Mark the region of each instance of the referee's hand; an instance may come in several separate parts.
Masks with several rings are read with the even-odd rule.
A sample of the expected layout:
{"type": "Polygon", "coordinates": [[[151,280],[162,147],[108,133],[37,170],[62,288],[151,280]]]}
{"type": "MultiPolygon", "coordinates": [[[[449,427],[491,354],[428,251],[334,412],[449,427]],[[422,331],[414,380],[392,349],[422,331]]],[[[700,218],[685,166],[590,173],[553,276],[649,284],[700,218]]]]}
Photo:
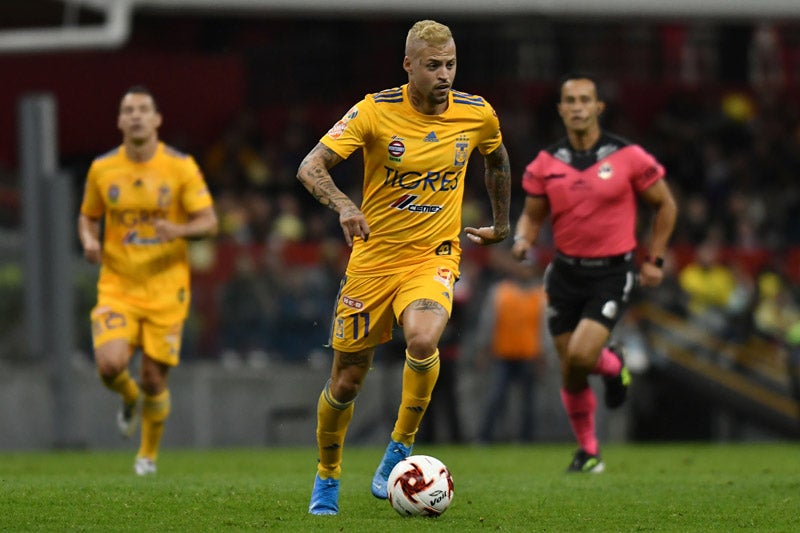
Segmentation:
{"type": "Polygon", "coordinates": [[[663,269],[649,262],[645,262],[641,266],[639,274],[639,284],[643,287],[657,287],[663,280],[664,274],[663,269]]]}
{"type": "Polygon", "coordinates": [[[521,262],[531,258],[530,253],[532,246],[528,241],[522,238],[515,237],[514,242],[511,249],[511,254],[516,260],[521,262]]]}

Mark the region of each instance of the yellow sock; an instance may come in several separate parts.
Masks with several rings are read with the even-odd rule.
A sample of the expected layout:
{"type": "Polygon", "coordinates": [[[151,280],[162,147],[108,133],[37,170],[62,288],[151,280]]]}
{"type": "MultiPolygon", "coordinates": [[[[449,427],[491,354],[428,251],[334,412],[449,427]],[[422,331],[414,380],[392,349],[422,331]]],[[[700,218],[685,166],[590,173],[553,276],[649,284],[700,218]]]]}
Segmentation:
{"type": "Polygon", "coordinates": [[[346,433],[354,411],[354,400],[344,403],[336,401],[330,392],[330,382],[329,380],[319,397],[317,414],[318,418],[316,434],[319,452],[318,472],[320,477],[338,479],[341,473],[342,451],[346,433]]]}
{"type": "Polygon", "coordinates": [[[430,356],[421,360],[411,358],[407,351],[403,375],[402,394],[397,420],[392,433],[392,439],[402,443],[407,446],[411,446],[414,442],[415,436],[423,416],[431,399],[432,392],[438,377],[440,369],[439,350],[430,356]]]}
{"type": "Polygon", "coordinates": [[[142,457],[151,459],[155,461],[157,459],[164,428],[164,423],[170,412],[171,407],[170,394],[169,389],[166,389],[160,393],[154,396],[145,395],[142,407],[142,417],[141,440],[140,448],[137,457],[142,457]]]}
{"type": "Polygon", "coordinates": [[[131,404],[137,401],[140,395],[140,390],[138,385],[135,380],[131,377],[128,369],[126,369],[112,379],[107,379],[101,376],[101,378],[106,387],[113,391],[118,393],[122,398],[123,402],[127,404],[131,404]]]}

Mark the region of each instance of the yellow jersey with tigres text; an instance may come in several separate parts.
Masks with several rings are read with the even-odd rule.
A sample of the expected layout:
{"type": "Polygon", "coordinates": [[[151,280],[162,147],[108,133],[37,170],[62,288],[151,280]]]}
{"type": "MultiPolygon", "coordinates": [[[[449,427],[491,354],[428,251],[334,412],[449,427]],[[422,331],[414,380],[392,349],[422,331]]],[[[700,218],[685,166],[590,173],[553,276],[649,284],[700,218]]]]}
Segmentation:
{"type": "Polygon", "coordinates": [[[353,107],[319,141],[343,158],[347,158],[360,147],[363,151],[364,175],[361,209],[370,227],[370,235],[367,241],[355,239],[347,270],[348,274],[388,274],[414,267],[421,259],[439,255],[460,256],[459,236],[461,232],[462,201],[469,158],[475,147],[484,155],[496,150],[502,142],[499,120],[491,105],[479,96],[451,90],[447,110],[439,115],[424,115],[410,105],[407,85],[368,95],[353,107]]]}
{"type": "Polygon", "coordinates": [[[189,269],[187,243],[183,238],[160,243],[155,232],[154,221],[164,219],[177,223],[185,223],[190,213],[212,206],[213,202],[202,174],[193,158],[160,142],[155,154],[148,162],[138,163],[127,158],[123,145],[94,160],[88,173],[80,212],[93,219],[103,218],[102,264],[97,288],[101,294],[115,295],[144,308],[157,308],[159,304],[184,303],[188,309],[189,293],[189,269]]]}

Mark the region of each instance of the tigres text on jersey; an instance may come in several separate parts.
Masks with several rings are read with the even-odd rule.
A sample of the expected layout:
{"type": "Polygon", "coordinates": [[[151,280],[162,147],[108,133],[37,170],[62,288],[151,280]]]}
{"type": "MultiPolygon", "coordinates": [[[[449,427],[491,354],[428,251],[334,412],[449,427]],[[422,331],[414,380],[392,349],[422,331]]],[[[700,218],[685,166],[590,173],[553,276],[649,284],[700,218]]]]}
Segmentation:
{"type": "Polygon", "coordinates": [[[364,160],[364,178],[361,209],[367,219],[371,233],[367,242],[357,239],[354,243],[348,268],[349,273],[388,274],[414,266],[421,258],[445,254],[460,255],[461,210],[467,166],[471,152],[476,148],[483,154],[491,153],[501,145],[502,139],[498,118],[490,104],[481,97],[451,90],[448,109],[440,115],[425,115],[414,109],[409,101],[407,84],[399,87],[368,95],[353,107],[319,141],[345,159],[361,147],[364,160]]]}

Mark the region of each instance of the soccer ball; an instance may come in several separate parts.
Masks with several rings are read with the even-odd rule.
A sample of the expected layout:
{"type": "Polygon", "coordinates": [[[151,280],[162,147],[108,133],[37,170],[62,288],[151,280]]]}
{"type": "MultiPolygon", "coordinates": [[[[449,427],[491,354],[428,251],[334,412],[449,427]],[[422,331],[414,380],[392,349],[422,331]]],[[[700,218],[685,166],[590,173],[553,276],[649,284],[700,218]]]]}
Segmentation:
{"type": "Polygon", "coordinates": [[[433,457],[425,455],[412,455],[401,461],[394,467],[388,478],[388,499],[393,508],[402,516],[438,516],[445,512],[451,503],[454,495],[454,486],[452,477],[447,467],[439,460],[433,457]]]}

